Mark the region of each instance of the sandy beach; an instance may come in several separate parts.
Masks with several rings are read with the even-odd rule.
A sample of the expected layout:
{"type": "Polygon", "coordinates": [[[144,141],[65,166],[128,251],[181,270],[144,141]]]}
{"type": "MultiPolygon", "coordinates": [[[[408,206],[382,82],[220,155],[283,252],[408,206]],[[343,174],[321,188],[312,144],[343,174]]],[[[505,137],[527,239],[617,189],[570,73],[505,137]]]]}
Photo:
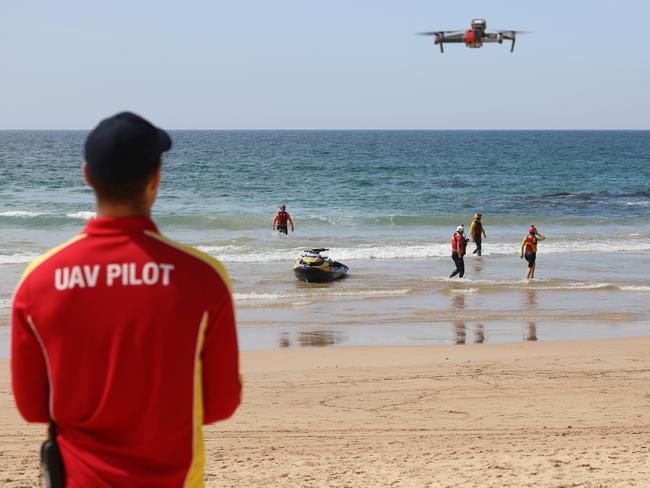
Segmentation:
{"type": "MultiPolygon", "coordinates": [[[[232,419],[206,429],[206,486],[361,487],[388,486],[411,487],[597,487],[650,486],[650,337],[620,339],[479,345],[346,348],[313,348],[243,352],[242,366],[246,381],[244,403],[232,419]]],[[[26,425],[15,411],[10,391],[8,360],[0,361],[0,465],[4,487],[33,487],[37,481],[37,452],[45,427],[26,425]]]]}

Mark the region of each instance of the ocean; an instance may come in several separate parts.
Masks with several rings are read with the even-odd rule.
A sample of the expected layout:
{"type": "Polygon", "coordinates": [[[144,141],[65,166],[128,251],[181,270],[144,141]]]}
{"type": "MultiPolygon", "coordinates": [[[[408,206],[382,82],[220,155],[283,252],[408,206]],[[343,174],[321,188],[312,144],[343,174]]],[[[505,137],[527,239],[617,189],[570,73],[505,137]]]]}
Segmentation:
{"type": "MultiPolygon", "coordinates": [[[[242,341],[250,348],[311,344],[297,339],[304,333],[329,336],[324,343],[355,344],[435,342],[457,342],[458,323],[494,325],[482,337],[494,340],[520,340],[535,320],[538,338],[582,337],[586,335],[628,335],[648,332],[650,284],[650,131],[171,131],[174,146],[164,159],[163,184],[153,213],[162,233],[193,245],[223,260],[233,276],[242,341]],[[351,266],[350,278],[334,284],[311,286],[295,281],[290,266],[302,249],[327,246],[331,256],[351,266]],[[487,235],[483,257],[467,256],[467,279],[452,281],[447,278],[452,268],[449,241],[457,224],[468,226],[475,211],[482,212],[487,235]],[[532,284],[522,281],[525,269],[517,254],[520,241],[532,223],[548,238],[540,245],[537,278],[532,284]],[[271,221],[279,203],[284,202],[296,223],[296,232],[285,238],[271,232],[271,221]]],[[[0,316],[9,314],[13,286],[28,261],[77,232],[93,214],[93,194],[84,184],[81,172],[85,131],[0,131],[0,316]]]]}

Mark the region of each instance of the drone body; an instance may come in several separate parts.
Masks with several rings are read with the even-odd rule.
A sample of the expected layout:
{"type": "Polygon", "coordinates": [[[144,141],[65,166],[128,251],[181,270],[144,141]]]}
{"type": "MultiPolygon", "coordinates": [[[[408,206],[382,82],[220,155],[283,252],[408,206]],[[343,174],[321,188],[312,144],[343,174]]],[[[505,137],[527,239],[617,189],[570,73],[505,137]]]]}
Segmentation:
{"type": "Polygon", "coordinates": [[[441,53],[444,52],[443,44],[448,43],[463,43],[470,48],[478,48],[482,47],[484,43],[495,43],[502,44],[504,40],[511,40],[511,46],[510,52],[513,52],[517,33],[521,33],[521,31],[508,30],[492,32],[486,32],[487,25],[485,19],[474,19],[471,23],[471,28],[465,31],[442,31],[424,32],[420,35],[433,36],[435,44],[440,46],[441,53]]]}

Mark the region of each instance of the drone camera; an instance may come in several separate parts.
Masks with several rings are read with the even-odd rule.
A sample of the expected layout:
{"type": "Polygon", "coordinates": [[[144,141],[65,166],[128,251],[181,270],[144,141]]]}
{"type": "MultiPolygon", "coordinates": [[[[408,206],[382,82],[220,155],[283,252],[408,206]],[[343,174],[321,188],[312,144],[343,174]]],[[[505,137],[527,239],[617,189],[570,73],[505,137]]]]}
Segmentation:
{"type": "Polygon", "coordinates": [[[483,19],[473,19],[471,23],[472,28],[484,30],[486,27],[486,21],[483,19]]]}

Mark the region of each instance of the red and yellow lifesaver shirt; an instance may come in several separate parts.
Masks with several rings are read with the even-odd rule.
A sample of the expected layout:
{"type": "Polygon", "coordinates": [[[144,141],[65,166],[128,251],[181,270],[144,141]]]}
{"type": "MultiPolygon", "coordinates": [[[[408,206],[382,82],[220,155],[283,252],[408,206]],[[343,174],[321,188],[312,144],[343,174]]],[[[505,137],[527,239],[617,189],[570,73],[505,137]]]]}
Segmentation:
{"type": "Polygon", "coordinates": [[[51,416],[58,426],[58,439],[67,473],[67,487],[203,487],[205,457],[201,426],[230,416],[240,403],[238,352],[233,303],[226,272],[219,262],[197,250],[177,244],[161,236],[151,220],[139,216],[119,219],[99,218],[90,221],[81,235],[43,255],[28,267],[17,289],[13,304],[11,361],[13,388],[17,406],[24,418],[32,422],[47,422],[51,416]]]}

